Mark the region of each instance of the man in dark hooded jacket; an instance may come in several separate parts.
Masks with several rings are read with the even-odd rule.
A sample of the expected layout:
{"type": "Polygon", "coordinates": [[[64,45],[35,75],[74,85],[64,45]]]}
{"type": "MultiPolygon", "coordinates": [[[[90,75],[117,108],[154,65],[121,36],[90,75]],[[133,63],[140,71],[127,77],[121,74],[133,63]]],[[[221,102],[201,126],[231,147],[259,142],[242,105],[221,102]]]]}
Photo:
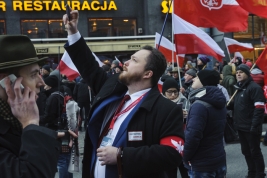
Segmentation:
{"type": "Polygon", "coordinates": [[[223,142],[224,128],[226,120],[226,101],[225,97],[220,89],[216,87],[220,79],[219,72],[212,70],[201,70],[193,80],[192,88],[194,89],[189,95],[190,104],[192,104],[189,110],[185,132],[185,142],[183,159],[185,166],[188,170],[190,178],[201,177],[210,177],[223,178],[226,173],[226,156],[223,142]]]}
{"type": "Polygon", "coordinates": [[[264,119],[264,107],[265,99],[262,88],[257,84],[253,80],[250,75],[249,66],[242,64],[237,67],[236,72],[237,83],[235,86],[237,90],[234,100],[234,122],[238,131],[241,147],[242,153],[245,157],[247,163],[248,169],[248,174],[247,178],[261,178],[265,177],[265,166],[263,157],[260,146],[260,141],[262,130],[262,126],[264,119]]]}

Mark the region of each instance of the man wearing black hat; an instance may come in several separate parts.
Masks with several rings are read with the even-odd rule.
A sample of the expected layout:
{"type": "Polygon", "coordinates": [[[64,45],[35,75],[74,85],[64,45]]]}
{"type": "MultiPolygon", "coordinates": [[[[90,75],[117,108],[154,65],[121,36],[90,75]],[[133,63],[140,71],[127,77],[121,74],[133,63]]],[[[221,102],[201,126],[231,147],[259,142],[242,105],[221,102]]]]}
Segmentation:
{"type": "Polygon", "coordinates": [[[234,99],[234,122],[238,131],[241,147],[242,153],[245,157],[247,163],[248,169],[248,174],[247,178],[260,178],[265,177],[265,165],[263,157],[260,146],[260,141],[262,130],[262,126],[264,119],[264,107],[265,99],[262,88],[257,84],[253,81],[250,75],[250,71],[248,66],[244,64],[240,64],[236,70],[236,75],[237,83],[234,88],[238,89],[234,99]]]}
{"type": "Polygon", "coordinates": [[[192,88],[194,89],[189,95],[189,101],[191,102],[191,106],[189,110],[185,132],[185,142],[183,160],[186,167],[191,178],[198,177],[211,177],[208,175],[214,175],[214,177],[224,177],[226,173],[226,157],[223,140],[225,121],[226,123],[226,101],[225,97],[217,85],[219,83],[220,77],[218,72],[213,70],[201,70],[193,80],[192,88]]]}
{"type": "Polygon", "coordinates": [[[182,85],[182,89],[181,87],[180,90],[185,97],[188,98],[189,93],[193,90],[191,86],[192,86],[193,82],[193,78],[197,77],[196,76],[196,70],[194,69],[190,69],[185,73],[184,78],[185,80],[182,85]]]}
{"type": "Polygon", "coordinates": [[[2,84],[0,87],[0,156],[0,177],[10,178],[49,177],[54,177],[57,169],[57,160],[59,153],[59,144],[57,140],[57,133],[49,129],[43,127],[39,127],[39,114],[36,103],[37,94],[40,90],[40,87],[44,85],[42,78],[39,73],[39,67],[38,62],[44,60],[45,58],[40,59],[37,57],[35,49],[30,39],[26,36],[22,36],[0,35],[0,78],[1,80],[11,74],[13,74],[19,78],[11,86],[9,78],[4,79],[5,83],[5,88],[2,84]],[[24,87],[24,89],[21,88],[21,83],[24,87]]]}
{"type": "Polygon", "coordinates": [[[50,66],[48,65],[44,65],[42,68],[42,75],[43,79],[44,79],[49,76],[50,72],[50,66]]]}

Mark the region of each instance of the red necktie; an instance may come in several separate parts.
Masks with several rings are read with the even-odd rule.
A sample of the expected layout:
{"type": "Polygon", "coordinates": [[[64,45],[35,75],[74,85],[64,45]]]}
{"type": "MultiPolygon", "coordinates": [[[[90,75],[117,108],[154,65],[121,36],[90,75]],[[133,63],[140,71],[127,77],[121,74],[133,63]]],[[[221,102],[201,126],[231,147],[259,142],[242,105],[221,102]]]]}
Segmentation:
{"type": "MultiPolygon", "coordinates": [[[[107,135],[108,131],[109,131],[109,127],[112,121],[113,121],[112,117],[105,126],[100,136],[98,143],[98,147],[99,147],[104,136],[107,135]]],[[[114,114],[114,116],[118,113],[120,112],[126,101],[130,100],[130,96],[129,95],[125,95],[121,102],[120,103],[117,109],[114,114]]]]}

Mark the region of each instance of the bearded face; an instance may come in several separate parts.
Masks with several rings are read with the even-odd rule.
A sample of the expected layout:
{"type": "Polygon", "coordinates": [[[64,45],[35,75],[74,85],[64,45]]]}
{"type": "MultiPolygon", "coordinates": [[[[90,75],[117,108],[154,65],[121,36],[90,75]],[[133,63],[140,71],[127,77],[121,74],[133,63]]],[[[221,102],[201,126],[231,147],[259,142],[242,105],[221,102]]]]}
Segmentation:
{"type": "Polygon", "coordinates": [[[132,54],[131,59],[125,62],[123,67],[123,71],[119,76],[119,80],[124,84],[127,86],[131,85],[138,82],[142,81],[145,74],[145,66],[147,62],[146,61],[147,56],[151,53],[150,52],[146,50],[140,50],[133,55],[132,54]]]}
{"type": "Polygon", "coordinates": [[[127,71],[123,71],[119,76],[119,78],[120,82],[127,86],[129,86],[131,84],[142,80],[143,73],[131,73],[127,71]]]}

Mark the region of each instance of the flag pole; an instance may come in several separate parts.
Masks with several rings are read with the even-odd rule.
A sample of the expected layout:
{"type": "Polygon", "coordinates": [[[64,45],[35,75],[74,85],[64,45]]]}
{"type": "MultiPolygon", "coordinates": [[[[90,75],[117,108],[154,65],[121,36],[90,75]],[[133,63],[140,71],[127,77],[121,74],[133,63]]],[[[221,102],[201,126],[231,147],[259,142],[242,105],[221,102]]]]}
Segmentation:
{"type": "Polygon", "coordinates": [[[182,87],[181,77],[180,73],[180,69],[179,62],[178,55],[176,55],[177,66],[178,70],[179,82],[180,87],[182,87]]]}
{"type": "MultiPolygon", "coordinates": [[[[182,87],[181,77],[180,73],[179,58],[177,54],[176,53],[176,58],[177,66],[178,70],[179,82],[180,87],[182,87]]],[[[172,25],[172,35],[174,35],[173,31],[174,27],[173,26],[173,22],[172,25]]],[[[174,14],[174,5],[172,5],[172,11],[174,14]]],[[[173,2],[172,0],[172,2],[171,5],[173,2]]],[[[173,47],[174,49],[174,44],[173,47]]],[[[172,53],[173,55],[173,52],[172,53]]]]}
{"type": "MultiPolygon", "coordinates": [[[[172,36],[171,34],[172,38],[172,44],[175,44],[174,43],[174,33],[173,26],[172,22],[174,21],[171,22],[172,26],[171,24],[172,28],[172,36]]],[[[174,45],[173,45],[172,54],[172,69],[174,66],[174,52],[173,54],[174,49],[174,45]]],[[[171,4],[172,6],[172,13],[174,13],[174,8],[173,4],[171,4]]],[[[173,3],[173,2],[172,1],[172,3],[173,3]]],[[[180,85],[180,87],[181,87],[181,86],[180,85]]]]}
{"type": "Polygon", "coordinates": [[[229,62],[231,62],[231,58],[229,50],[227,44],[226,46],[225,38],[224,40],[226,47],[229,58],[229,62]]]}
{"type": "MultiPolygon", "coordinates": [[[[171,5],[170,7],[169,5],[168,10],[166,14],[164,22],[162,28],[160,38],[159,40],[157,49],[159,49],[162,37],[162,35],[163,35],[166,24],[166,23],[169,13],[171,5]]],[[[171,4],[172,6],[172,1],[174,0],[171,0],[171,4]]]]}

